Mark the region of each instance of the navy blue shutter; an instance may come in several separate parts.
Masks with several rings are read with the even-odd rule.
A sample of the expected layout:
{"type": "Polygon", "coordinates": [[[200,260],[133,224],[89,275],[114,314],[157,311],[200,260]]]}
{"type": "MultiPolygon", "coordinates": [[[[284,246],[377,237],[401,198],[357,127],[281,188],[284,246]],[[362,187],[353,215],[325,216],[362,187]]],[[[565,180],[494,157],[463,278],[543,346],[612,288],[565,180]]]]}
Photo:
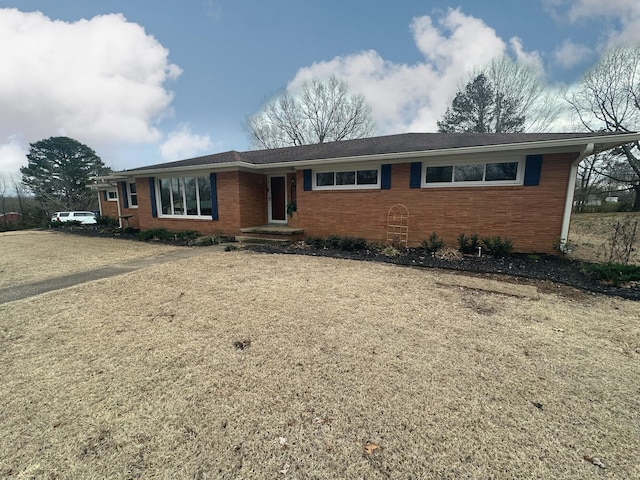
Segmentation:
{"type": "Polygon", "coordinates": [[[129,208],[128,202],[127,185],[127,184],[124,180],[122,183],[121,181],[121,186],[123,198],[123,207],[125,208],[129,208]]]}
{"type": "Polygon", "coordinates": [[[155,181],[154,177],[149,177],[149,191],[151,204],[151,208],[152,218],[156,218],[158,214],[157,213],[156,199],[155,188],[155,181]]]}
{"type": "Polygon", "coordinates": [[[410,165],[410,188],[421,188],[422,166],[422,162],[412,162],[410,165]]]}
{"type": "Polygon", "coordinates": [[[216,173],[210,173],[211,198],[211,206],[212,210],[211,215],[213,220],[218,220],[218,210],[217,187],[217,177],[216,173]]]}
{"type": "Polygon", "coordinates": [[[107,190],[103,191],[103,200],[106,201],[107,201],[108,197],[107,191],[105,191],[107,190]]]}
{"type": "Polygon", "coordinates": [[[532,186],[539,185],[541,173],[542,161],[543,155],[527,155],[526,160],[524,182],[524,186],[532,186]]]}
{"type": "Polygon", "coordinates": [[[306,191],[311,191],[312,189],[312,170],[310,169],[307,169],[303,170],[303,190],[306,191]]]}
{"type": "Polygon", "coordinates": [[[381,189],[391,189],[391,164],[384,164],[382,165],[381,166],[381,189]]]}

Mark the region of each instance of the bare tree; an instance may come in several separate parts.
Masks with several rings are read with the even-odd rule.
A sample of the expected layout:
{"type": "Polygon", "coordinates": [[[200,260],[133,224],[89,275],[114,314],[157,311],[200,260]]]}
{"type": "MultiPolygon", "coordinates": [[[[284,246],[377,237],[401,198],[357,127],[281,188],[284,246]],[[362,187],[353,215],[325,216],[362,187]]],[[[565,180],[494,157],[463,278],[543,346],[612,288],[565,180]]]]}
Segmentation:
{"type": "Polygon", "coordinates": [[[6,206],[7,200],[7,181],[4,174],[0,174],[0,209],[3,216],[3,223],[2,228],[6,231],[9,227],[7,217],[7,210],[6,206]]]}
{"type": "Polygon", "coordinates": [[[250,134],[253,146],[257,148],[272,148],[339,141],[370,136],[374,130],[374,124],[371,115],[371,110],[362,95],[351,94],[346,83],[333,76],[326,81],[313,80],[305,82],[298,97],[287,91],[271,101],[258,113],[248,119],[246,127],[250,134]]]}
{"type": "Polygon", "coordinates": [[[437,122],[440,132],[491,132],[498,133],[527,131],[532,132],[547,131],[560,112],[560,101],[545,86],[540,79],[540,75],[532,68],[514,61],[505,55],[494,59],[489,65],[472,73],[466,85],[459,90],[442,119],[437,122]]]}
{"type": "Polygon", "coordinates": [[[29,190],[22,182],[21,178],[17,177],[13,177],[12,182],[13,187],[15,192],[18,204],[20,216],[20,228],[25,228],[26,221],[27,217],[27,205],[26,200],[29,196],[29,190]]]}
{"type": "MultiPolygon", "coordinates": [[[[573,108],[583,126],[590,131],[631,132],[640,129],[640,44],[634,48],[615,47],[604,54],[598,63],[584,75],[577,89],[564,95],[566,99],[573,108]]],[[[611,158],[608,164],[611,167],[602,171],[612,180],[627,185],[626,188],[635,192],[634,211],[640,211],[640,142],[634,142],[614,150],[615,157],[611,158]],[[621,159],[624,165],[619,165],[621,159]]]]}
{"type": "Polygon", "coordinates": [[[523,130],[527,132],[547,132],[560,113],[561,105],[561,99],[548,89],[541,79],[539,72],[529,66],[515,62],[508,55],[495,58],[481,73],[485,75],[495,91],[496,98],[507,104],[512,105],[514,109],[509,115],[524,118],[523,130]]]}

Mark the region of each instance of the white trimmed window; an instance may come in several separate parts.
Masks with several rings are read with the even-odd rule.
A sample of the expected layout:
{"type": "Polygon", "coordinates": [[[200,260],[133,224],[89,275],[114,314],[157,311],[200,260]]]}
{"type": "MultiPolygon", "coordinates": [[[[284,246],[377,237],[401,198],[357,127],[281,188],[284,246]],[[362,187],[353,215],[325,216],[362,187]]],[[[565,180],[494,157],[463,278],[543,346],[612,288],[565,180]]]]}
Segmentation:
{"type": "Polygon", "coordinates": [[[107,190],[107,200],[110,201],[117,201],[118,197],[117,190],[115,189],[111,190],[107,190]]]}
{"type": "Polygon", "coordinates": [[[423,163],[422,186],[426,187],[496,185],[522,185],[524,176],[524,159],[512,160],[481,162],[439,163],[435,164],[423,163]]]}
{"type": "Polygon", "coordinates": [[[136,183],[134,182],[129,182],[131,183],[127,183],[127,191],[129,202],[129,207],[132,208],[137,208],[138,206],[138,200],[137,196],[136,183]]]}
{"type": "Polygon", "coordinates": [[[160,212],[161,216],[177,216],[202,217],[206,216],[211,219],[212,212],[211,191],[211,182],[209,177],[200,176],[161,178],[157,180],[157,189],[159,198],[160,212]]]}
{"type": "Polygon", "coordinates": [[[357,189],[380,189],[380,167],[374,168],[366,168],[354,169],[344,168],[332,170],[313,170],[313,190],[320,190],[357,189]]]}

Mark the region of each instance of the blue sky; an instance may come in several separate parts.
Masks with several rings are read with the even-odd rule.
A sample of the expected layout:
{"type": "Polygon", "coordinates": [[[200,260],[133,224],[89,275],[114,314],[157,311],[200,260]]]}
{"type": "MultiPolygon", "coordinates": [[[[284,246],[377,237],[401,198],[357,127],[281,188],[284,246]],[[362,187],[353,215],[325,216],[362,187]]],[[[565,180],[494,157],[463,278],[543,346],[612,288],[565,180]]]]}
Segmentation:
{"type": "Polygon", "coordinates": [[[551,90],[574,84],[611,43],[637,44],[640,40],[640,3],[635,0],[522,0],[465,1],[372,0],[366,1],[235,0],[0,0],[0,173],[11,178],[26,161],[27,144],[52,136],[67,135],[89,145],[115,170],[228,150],[246,150],[251,147],[242,123],[272,97],[287,88],[294,90],[307,78],[334,75],[347,81],[354,92],[363,94],[372,107],[378,134],[436,130],[435,123],[469,72],[503,53],[537,68],[551,90]]]}

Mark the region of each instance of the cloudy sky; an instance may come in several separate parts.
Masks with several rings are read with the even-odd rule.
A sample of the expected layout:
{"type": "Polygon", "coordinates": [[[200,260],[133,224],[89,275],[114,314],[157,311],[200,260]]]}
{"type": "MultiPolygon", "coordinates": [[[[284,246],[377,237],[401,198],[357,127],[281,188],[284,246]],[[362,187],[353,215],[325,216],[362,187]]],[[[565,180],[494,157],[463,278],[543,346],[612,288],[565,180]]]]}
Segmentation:
{"type": "Polygon", "coordinates": [[[20,166],[25,164],[29,143],[53,136],[70,136],[93,148],[107,165],[117,170],[233,149],[241,151],[251,148],[243,122],[273,96],[311,77],[337,76],[347,81],[352,91],[363,94],[372,107],[379,134],[435,130],[437,122],[468,72],[503,53],[539,68],[550,88],[563,88],[576,82],[611,43],[636,44],[640,41],[640,2],[634,0],[462,0],[458,1],[420,0],[269,0],[0,0],[0,175],[16,176],[20,166]]]}

